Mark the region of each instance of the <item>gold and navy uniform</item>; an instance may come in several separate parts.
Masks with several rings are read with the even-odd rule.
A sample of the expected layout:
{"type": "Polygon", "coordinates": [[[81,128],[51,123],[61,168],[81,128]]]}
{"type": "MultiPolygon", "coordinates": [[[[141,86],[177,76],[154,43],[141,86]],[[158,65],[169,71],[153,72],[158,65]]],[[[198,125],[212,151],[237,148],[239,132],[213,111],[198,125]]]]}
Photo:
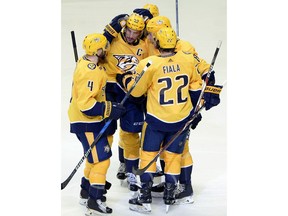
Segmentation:
{"type": "MultiPolygon", "coordinates": [[[[107,60],[105,67],[107,70],[108,79],[107,83],[106,92],[108,98],[115,101],[120,103],[124,97],[126,93],[126,91],[120,87],[120,86],[116,81],[116,75],[119,74],[134,71],[140,60],[146,58],[148,54],[147,48],[145,42],[142,40],[138,40],[135,44],[131,45],[126,43],[122,32],[112,41],[109,52],[106,58],[107,60]]],[[[127,111],[120,119],[120,125],[121,129],[128,132],[137,133],[141,131],[144,119],[143,112],[143,108],[136,104],[132,103],[128,99],[124,105],[127,111]]]]}
{"type": "MultiPolygon", "coordinates": [[[[111,42],[110,49],[106,58],[107,62],[105,66],[107,70],[108,79],[106,89],[106,96],[110,101],[121,102],[127,92],[116,82],[116,75],[134,71],[140,60],[145,59],[148,55],[148,51],[145,42],[142,40],[138,40],[133,44],[129,44],[125,42],[124,32],[120,32],[116,38],[111,42]]],[[[140,142],[139,132],[140,134],[144,120],[144,108],[142,104],[138,104],[128,99],[124,104],[126,111],[124,115],[120,117],[119,146],[119,152],[125,152],[123,154],[119,153],[119,158],[120,162],[124,162],[124,157],[126,162],[126,172],[132,172],[132,166],[138,167],[138,165],[140,142]]],[[[116,129],[116,121],[114,121],[114,132],[116,129]]],[[[113,134],[112,130],[109,134],[113,134]]]]}
{"type": "Polygon", "coordinates": [[[71,125],[71,133],[86,132],[91,132],[96,131],[103,126],[103,118],[101,114],[101,110],[96,109],[99,102],[103,102],[106,100],[105,93],[105,88],[107,80],[107,76],[104,67],[98,66],[85,58],[81,58],[78,62],[74,73],[73,80],[72,93],[72,97],[68,112],[69,117],[71,125]]]}
{"type": "MultiPolygon", "coordinates": [[[[103,127],[105,123],[102,114],[103,112],[101,103],[106,101],[105,90],[107,79],[105,68],[102,66],[97,65],[88,60],[84,56],[78,60],[73,77],[72,96],[70,105],[68,110],[68,114],[70,122],[70,129],[71,133],[75,133],[83,145],[84,151],[88,150],[94,139],[103,127]]],[[[111,150],[106,136],[103,136],[96,145],[97,146],[87,158],[90,163],[93,163],[104,160],[111,157],[111,150]]]]}
{"type": "MultiPolygon", "coordinates": [[[[193,107],[197,103],[202,87],[202,80],[196,69],[193,54],[181,51],[179,51],[173,55],[165,57],[156,56],[152,56],[141,61],[136,68],[136,73],[134,73],[131,81],[127,85],[127,90],[131,87],[134,81],[146,65],[148,61],[152,61],[151,65],[139,80],[131,94],[135,97],[139,97],[147,93],[147,115],[143,126],[141,138],[141,147],[140,168],[144,167],[156,156],[162,145],[166,145],[191,117],[193,113],[193,107]]],[[[181,157],[187,137],[188,128],[178,136],[164,152],[163,156],[165,163],[165,170],[164,170],[166,182],[174,183],[179,177],[181,169],[181,157]]],[[[153,163],[144,174],[140,176],[142,182],[150,182],[153,178],[151,174],[156,172],[156,163],[153,163]]]]}
{"type": "MultiPolygon", "coordinates": [[[[152,56],[140,62],[136,69],[136,74],[134,74],[134,80],[138,73],[139,75],[149,60],[153,61],[152,64],[147,70],[141,78],[134,89],[131,93],[132,96],[137,97],[147,93],[147,113],[146,122],[161,130],[172,131],[176,131],[187,121],[191,114],[193,108],[193,104],[196,105],[201,90],[202,82],[201,78],[197,72],[195,66],[195,61],[192,54],[180,51],[173,56],[167,57],[152,56]]],[[[127,89],[131,86],[133,82],[129,82],[127,89]]]]}
{"type": "MultiPolygon", "coordinates": [[[[178,39],[176,45],[176,51],[181,51],[188,52],[192,53],[195,60],[195,66],[197,69],[198,74],[204,79],[209,70],[210,64],[209,64],[203,59],[199,57],[197,52],[195,48],[190,42],[180,39],[178,39]]],[[[189,151],[189,136],[188,136],[186,141],[181,160],[181,168],[184,169],[188,169],[191,174],[193,162],[192,156],[189,151]]],[[[159,50],[155,48],[153,44],[146,38],[145,42],[148,44],[149,50],[149,54],[152,55],[160,55],[159,50]]],[[[190,174],[184,175],[186,174],[181,174],[180,177],[180,183],[185,183],[190,181],[190,174]]],[[[161,154],[159,159],[163,160],[165,154],[161,154]]]]}

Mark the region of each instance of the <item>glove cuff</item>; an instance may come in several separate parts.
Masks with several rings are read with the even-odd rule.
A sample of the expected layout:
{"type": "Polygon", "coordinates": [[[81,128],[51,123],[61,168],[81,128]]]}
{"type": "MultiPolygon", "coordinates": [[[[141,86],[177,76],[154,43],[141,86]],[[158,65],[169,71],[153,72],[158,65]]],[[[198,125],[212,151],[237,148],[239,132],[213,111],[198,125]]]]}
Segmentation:
{"type": "Polygon", "coordinates": [[[110,116],[112,108],[112,103],[109,101],[105,101],[104,111],[103,114],[103,118],[106,118],[110,116]]]}
{"type": "Polygon", "coordinates": [[[105,26],[105,30],[112,36],[115,38],[116,36],[117,38],[118,32],[109,24],[105,26]]]}
{"type": "Polygon", "coordinates": [[[205,91],[203,92],[207,93],[220,94],[220,93],[222,90],[222,86],[206,86],[205,91]]]}

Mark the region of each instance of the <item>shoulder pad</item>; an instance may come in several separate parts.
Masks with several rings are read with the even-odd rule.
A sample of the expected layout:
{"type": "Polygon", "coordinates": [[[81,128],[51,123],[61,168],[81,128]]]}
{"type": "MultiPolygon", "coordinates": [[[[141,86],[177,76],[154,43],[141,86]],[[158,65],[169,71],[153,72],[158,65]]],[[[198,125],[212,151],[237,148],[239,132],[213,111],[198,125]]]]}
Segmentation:
{"type": "Polygon", "coordinates": [[[96,68],[96,64],[92,63],[90,63],[86,66],[90,69],[93,70],[96,68]]]}

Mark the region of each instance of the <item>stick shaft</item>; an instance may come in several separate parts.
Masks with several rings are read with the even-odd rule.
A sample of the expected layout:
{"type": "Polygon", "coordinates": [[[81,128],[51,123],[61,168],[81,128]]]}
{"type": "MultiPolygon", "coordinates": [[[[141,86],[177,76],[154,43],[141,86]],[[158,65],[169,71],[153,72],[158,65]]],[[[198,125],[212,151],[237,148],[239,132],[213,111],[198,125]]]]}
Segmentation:
{"type": "Polygon", "coordinates": [[[201,92],[198,100],[196,106],[196,110],[197,110],[199,106],[204,93],[204,91],[209,80],[210,76],[211,73],[214,67],[215,62],[219,52],[222,42],[223,41],[219,41],[215,51],[210,65],[209,70],[206,77],[205,81],[203,82],[201,92]]]}
{"type": "Polygon", "coordinates": [[[178,5],[178,0],[176,0],[175,4],[176,2],[176,31],[178,37],[179,35],[179,20],[178,5]]]}
{"type": "Polygon", "coordinates": [[[79,61],[78,60],[78,55],[76,42],[75,35],[74,31],[71,31],[71,35],[72,43],[74,54],[75,62],[79,61]]]}

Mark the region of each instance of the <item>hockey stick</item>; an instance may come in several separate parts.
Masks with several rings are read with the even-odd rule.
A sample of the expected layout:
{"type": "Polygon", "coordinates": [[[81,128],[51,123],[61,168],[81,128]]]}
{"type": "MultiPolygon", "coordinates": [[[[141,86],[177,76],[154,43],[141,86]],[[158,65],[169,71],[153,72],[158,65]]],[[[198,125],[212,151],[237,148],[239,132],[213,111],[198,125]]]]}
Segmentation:
{"type": "MultiPolygon", "coordinates": [[[[75,35],[74,31],[71,31],[71,35],[72,43],[74,54],[75,61],[77,64],[78,59],[78,55],[77,48],[76,44],[75,35]]],[[[70,102],[71,104],[72,97],[71,95],[70,102]]]]}
{"type": "Polygon", "coordinates": [[[78,57],[77,48],[76,44],[75,35],[74,31],[71,31],[71,35],[73,48],[75,60],[76,63],[78,61],[78,57]]]}
{"type": "MultiPolygon", "coordinates": [[[[90,147],[86,152],[74,169],[67,179],[63,182],[61,184],[61,190],[63,190],[67,185],[75,174],[83,162],[88,156],[92,150],[92,149],[96,144],[104,133],[112,121],[112,119],[109,119],[105,124],[93,142],[90,147]]],[[[138,82],[148,68],[152,63],[153,62],[149,61],[148,62],[135,81],[132,86],[126,94],[124,98],[122,99],[121,104],[122,106],[128,98],[138,82]]]]}
{"type": "Polygon", "coordinates": [[[215,51],[214,54],[213,58],[210,65],[209,70],[207,74],[204,82],[203,83],[200,95],[196,105],[196,112],[199,106],[204,93],[205,88],[208,83],[210,76],[211,73],[214,67],[215,62],[219,51],[222,43],[222,41],[219,41],[215,51]]]}
{"type": "Polygon", "coordinates": [[[204,88],[202,85],[202,87],[199,98],[198,99],[194,114],[190,120],[186,122],[184,126],[173,136],[165,146],[160,149],[156,156],[143,168],[142,169],[138,169],[136,170],[133,166],[133,168],[132,172],[136,175],[141,175],[155,162],[156,162],[161,153],[165,151],[175,140],[179,135],[187,129],[192,122],[199,114],[205,106],[205,104],[203,104],[200,108],[199,105],[203,96],[206,85],[208,83],[210,76],[211,71],[212,71],[222,42],[220,41],[217,46],[208,72],[204,84],[203,82],[204,88]]]}
{"type": "Polygon", "coordinates": [[[178,37],[179,35],[179,26],[178,13],[178,0],[176,0],[176,31],[178,37]]]}

